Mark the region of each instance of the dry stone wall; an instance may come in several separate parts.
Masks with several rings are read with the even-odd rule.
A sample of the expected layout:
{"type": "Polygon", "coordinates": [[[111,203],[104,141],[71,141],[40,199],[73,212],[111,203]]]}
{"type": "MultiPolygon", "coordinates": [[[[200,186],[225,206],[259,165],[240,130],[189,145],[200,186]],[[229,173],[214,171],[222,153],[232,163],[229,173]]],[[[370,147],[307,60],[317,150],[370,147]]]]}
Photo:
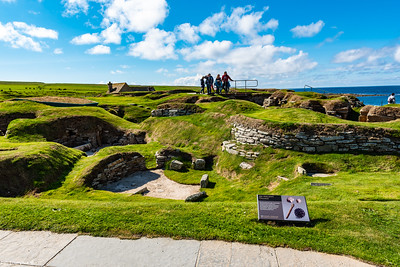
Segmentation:
{"type": "Polygon", "coordinates": [[[120,153],[109,156],[103,159],[94,167],[91,170],[88,174],[84,176],[85,183],[90,186],[94,188],[98,188],[102,185],[120,180],[134,173],[134,172],[146,170],[145,159],[142,155],[136,152],[128,152],[124,153],[120,153]]]}
{"type": "Polygon", "coordinates": [[[156,109],[151,111],[151,116],[154,117],[167,117],[182,116],[194,114],[195,113],[189,110],[179,109],[156,109]]]}
{"type": "Polygon", "coordinates": [[[392,129],[362,127],[347,125],[327,125],[293,124],[289,125],[281,124],[267,124],[260,120],[251,119],[240,115],[232,118],[231,120],[233,127],[231,132],[234,139],[240,143],[256,145],[260,144],[277,148],[313,153],[347,152],[364,153],[399,154],[400,148],[400,132],[392,129]]]}

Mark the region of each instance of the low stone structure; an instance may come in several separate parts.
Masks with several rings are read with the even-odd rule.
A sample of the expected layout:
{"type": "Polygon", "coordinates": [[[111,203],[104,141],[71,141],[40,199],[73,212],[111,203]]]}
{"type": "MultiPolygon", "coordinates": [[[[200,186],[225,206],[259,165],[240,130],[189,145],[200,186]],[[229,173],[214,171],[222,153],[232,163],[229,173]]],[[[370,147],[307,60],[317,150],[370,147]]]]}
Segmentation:
{"type": "Polygon", "coordinates": [[[246,150],[239,145],[234,141],[224,141],[222,144],[222,151],[225,151],[230,154],[234,155],[238,155],[244,157],[248,159],[253,159],[257,158],[260,154],[259,152],[250,151],[246,150]]]}
{"type": "Polygon", "coordinates": [[[154,117],[171,117],[180,116],[191,115],[195,113],[189,110],[179,109],[156,109],[151,111],[151,116],[154,117]]]}
{"type": "Polygon", "coordinates": [[[166,163],[171,160],[174,159],[180,158],[187,161],[192,161],[192,155],[188,153],[182,151],[178,149],[166,148],[158,151],[157,151],[155,155],[156,159],[157,168],[164,168],[166,163]]]}
{"type": "Polygon", "coordinates": [[[140,154],[136,152],[127,152],[123,153],[118,153],[107,157],[98,162],[90,171],[90,172],[83,177],[85,184],[92,187],[96,189],[103,185],[120,180],[134,173],[134,172],[146,170],[145,158],[140,154]]]}
{"type": "Polygon", "coordinates": [[[260,144],[267,146],[311,153],[351,152],[364,153],[397,154],[400,152],[400,132],[393,129],[363,127],[343,124],[278,124],[268,123],[261,120],[249,118],[241,115],[232,116],[230,120],[233,126],[231,134],[238,143],[255,145],[260,144]]]}
{"type": "Polygon", "coordinates": [[[395,120],[400,118],[400,108],[392,107],[385,107],[366,105],[368,106],[364,106],[360,111],[360,114],[359,121],[366,122],[383,122],[395,120]]]}
{"type": "Polygon", "coordinates": [[[192,165],[193,169],[198,170],[205,170],[206,163],[204,159],[194,159],[192,163],[192,165]]]}

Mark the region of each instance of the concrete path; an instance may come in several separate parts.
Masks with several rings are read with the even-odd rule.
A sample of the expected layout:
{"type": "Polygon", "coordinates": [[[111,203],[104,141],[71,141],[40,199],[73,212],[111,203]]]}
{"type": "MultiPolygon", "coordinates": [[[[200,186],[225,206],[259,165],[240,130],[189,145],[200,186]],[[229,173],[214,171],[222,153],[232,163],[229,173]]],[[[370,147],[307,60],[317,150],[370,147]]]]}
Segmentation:
{"type": "Polygon", "coordinates": [[[338,256],[306,251],[306,252],[283,248],[273,248],[264,246],[217,241],[175,240],[168,238],[143,238],[136,240],[123,240],[116,238],[107,238],[84,236],[73,234],[56,234],[49,232],[22,232],[0,231],[0,267],[23,266],[126,266],[191,266],[236,266],[240,267],[249,266],[253,267],[262,266],[280,267],[309,266],[346,266],[357,267],[372,266],[344,256],[338,256]]]}

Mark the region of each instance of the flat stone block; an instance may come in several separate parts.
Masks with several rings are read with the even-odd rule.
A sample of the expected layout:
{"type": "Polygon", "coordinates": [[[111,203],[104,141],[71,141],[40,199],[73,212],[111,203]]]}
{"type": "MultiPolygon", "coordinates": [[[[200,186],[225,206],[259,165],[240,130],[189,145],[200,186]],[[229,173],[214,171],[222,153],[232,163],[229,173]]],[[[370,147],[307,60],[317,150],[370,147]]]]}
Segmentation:
{"type": "Polygon", "coordinates": [[[204,174],[201,179],[200,183],[200,187],[202,188],[206,188],[207,187],[209,182],[209,178],[208,174],[204,174]]]}
{"type": "Polygon", "coordinates": [[[299,251],[291,249],[285,248],[278,248],[275,250],[279,266],[297,267],[304,266],[310,267],[331,266],[341,266],[364,267],[369,267],[374,266],[346,257],[342,256],[332,255],[310,251],[299,251]]]}
{"type": "Polygon", "coordinates": [[[231,243],[220,241],[202,241],[200,247],[197,266],[206,267],[225,266],[229,266],[231,255],[231,243]]]}
{"type": "Polygon", "coordinates": [[[229,266],[236,267],[248,266],[250,267],[265,266],[274,267],[278,267],[278,265],[274,249],[269,247],[263,246],[253,245],[249,245],[238,243],[232,243],[231,261],[229,266]]]}
{"type": "Polygon", "coordinates": [[[181,170],[183,167],[183,163],[177,160],[173,160],[170,165],[170,169],[173,170],[181,170]]]}
{"type": "Polygon", "coordinates": [[[49,232],[13,232],[0,240],[0,262],[29,265],[44,265],[73,240],[78,236],[75,234],[56,234],[49,232]]]}
{"type": "Polygon", "coordinates": [[[53,266],[73,267],[80,266],[174,266],[195,266],[200,243],[199,241],[191,240],[173,240],[169,238],[156,238],[152,239],[146,238],[142,238],[138,240],[122,240],[115,238],[102,238],[86,236],[80,236],[47,264],[53,266]]]}

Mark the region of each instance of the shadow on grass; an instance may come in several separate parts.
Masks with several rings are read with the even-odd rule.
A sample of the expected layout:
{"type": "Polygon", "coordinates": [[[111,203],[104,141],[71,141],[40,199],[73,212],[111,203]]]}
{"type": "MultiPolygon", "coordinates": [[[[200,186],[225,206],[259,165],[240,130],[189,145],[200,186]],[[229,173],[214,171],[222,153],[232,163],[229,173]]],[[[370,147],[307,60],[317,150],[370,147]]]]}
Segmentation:
{"type": "Polygon", "coordinates": [[[321,218],[316,218],[318,219],[314,219],[309,222],[305,222],[281,221],[260,221],[256,219],[251,220],[254,221],[270,226],[281,227],[295,227],[312,228],[321,223],[325,223],[330,221],[329,219],[321,218]]]}

